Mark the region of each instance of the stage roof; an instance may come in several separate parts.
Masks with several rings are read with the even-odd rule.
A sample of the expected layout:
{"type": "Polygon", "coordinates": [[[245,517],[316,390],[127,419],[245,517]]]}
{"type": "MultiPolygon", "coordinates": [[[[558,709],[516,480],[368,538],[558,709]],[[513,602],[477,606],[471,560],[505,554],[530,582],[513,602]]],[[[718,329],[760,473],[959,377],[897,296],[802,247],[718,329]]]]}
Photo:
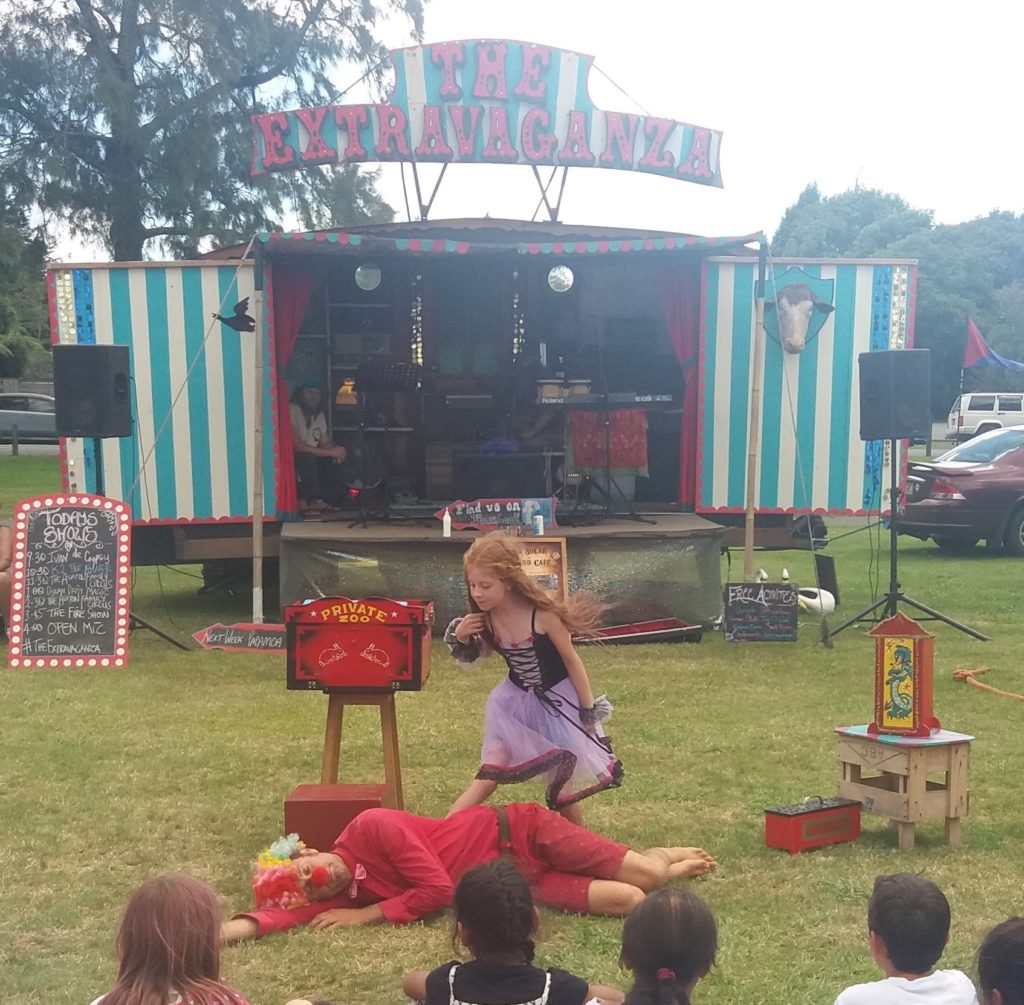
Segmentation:
{"type": "MultiPolygon", "coordinates": [[[[707,237],[652,230],[484,218],[477,218],[380,224],[314,231],[264,232],[258,236],[268,255],[290,254],[356,254],[392,252],[468,254],[576,255],[651,252],[713,254],[751,254],[750,246],[763,238],[761,234],[718,237],[707,237]]],[[[211,252],[205,258],[237,259],[244,256],[246,245],[236,245],[211,252]]]]}

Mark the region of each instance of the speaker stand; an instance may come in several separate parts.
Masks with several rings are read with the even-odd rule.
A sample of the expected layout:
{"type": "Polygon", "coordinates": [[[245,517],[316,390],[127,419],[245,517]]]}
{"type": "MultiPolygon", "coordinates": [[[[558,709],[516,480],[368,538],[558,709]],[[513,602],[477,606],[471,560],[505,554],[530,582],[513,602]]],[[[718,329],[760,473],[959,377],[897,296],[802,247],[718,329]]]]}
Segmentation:
{"type": "MultiPolygon", "coordinates": [[[[180,641],[139,616],[133,612],[129,612],[129,628],[133,630],[140,627],[149,630],[170,644],[184,651],[189,651],[189,647],[180,641]]],[[[104,472],[102,454],[102,441],[100,436],[92,437],[94,453],[96,476],[96,494],[101,497],[105,496],[104,472]]]]}
{"type": "Polygon", "coordinates": [[[888,591],[865,608],[835,628],[830,630],[830,635],[834,636],[854,624],[866,620],[880,610],[884,618],[895,615],[900,604],[921,612],[927,616],[920,620],[934,620],[942,622],[981,641],[991,641],[989,637],[976,630],[949,617],[902,592],[898,577],[898,499],[896,449],[897,439],[890,439],[890,542],[890,579],[888,591]]]}

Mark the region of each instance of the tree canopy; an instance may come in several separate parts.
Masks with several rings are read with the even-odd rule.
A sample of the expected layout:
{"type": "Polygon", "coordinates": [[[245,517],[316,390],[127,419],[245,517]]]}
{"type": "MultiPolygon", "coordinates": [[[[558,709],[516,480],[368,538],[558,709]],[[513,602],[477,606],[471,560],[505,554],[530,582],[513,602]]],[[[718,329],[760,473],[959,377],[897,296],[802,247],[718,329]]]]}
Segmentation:
{"type": "Polygon", "coordinates": [[[28,233],[23,216],[9,206],[7,194],[0,187],[0,377],[46,377],[50,371],[49,338],[49,324],[43,275],[45,266],[45,246],[39,236],[28,233]]]}
{"type": "MultiPolygon", "coordinates": [[[[945,416],[959,389],[968,315],[974,318],[988,343],[1004,356],[1024,361],[1024,217],[1002,211],[958,225],[935,225],[931,211],[914,209],[897,195],[857,188],[824,199],[814,184],[808,186],[785,214],[771,243],[775,256],[853,258],[867,257],[917,259],[919,264],[914,345],[932,350],[932,409],[935,416],[945,416]]],[[[988,367],[965,372],[966,390],[1003,390],[1024,388],[1021,375],[988,367]]]]}
{"type": "MultiPolygon", "coordinates": [[[[417,40],[422,35],[422,0],[123,0],[0,0],[0,181],[50,220],[61,219],[77,234],[103,239],[117,260],[141,259],[150,241],[181,255],[193,254],[204,237],[230,243],[276,223],[287,210],[310,216],[345,192],[363,218],[391,217],[374,190],[373,175],[334,169],[250,178],[250,114],[291,106],[327,103],[340,97],[334,78],[350,63],[381,80],[387,51],[375,35],[384,17],[399,17],[417,40]]],[[[344,218],[337,204],[327,217],[344,218]]]]}

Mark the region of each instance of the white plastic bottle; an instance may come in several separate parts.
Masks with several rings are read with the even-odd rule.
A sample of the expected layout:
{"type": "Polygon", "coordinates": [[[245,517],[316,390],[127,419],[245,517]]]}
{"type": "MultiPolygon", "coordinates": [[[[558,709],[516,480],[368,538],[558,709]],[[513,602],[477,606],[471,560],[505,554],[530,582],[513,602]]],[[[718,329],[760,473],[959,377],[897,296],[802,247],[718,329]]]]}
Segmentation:
{"type": "Polygon", "coordinates": [[[448,508],[446,508],[442,519],[442,532],[444,538],[451,538],[452,522],[450,512],[448,508]]]}

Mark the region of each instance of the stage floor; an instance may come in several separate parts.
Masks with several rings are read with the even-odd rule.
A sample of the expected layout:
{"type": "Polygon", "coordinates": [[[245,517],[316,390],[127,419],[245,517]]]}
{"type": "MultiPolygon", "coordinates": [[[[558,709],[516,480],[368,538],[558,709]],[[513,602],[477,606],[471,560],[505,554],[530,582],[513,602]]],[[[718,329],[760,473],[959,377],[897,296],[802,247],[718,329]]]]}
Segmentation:
{"type": "MultiPolygon", "coordinates": [[[[341,518],[315,521],[309,520],[284,524],[280,533],[283,539],[361,543],[427,542],[447,545],[468,546],[480,532],[475,530],[453,531],[450,540],[442,537],[440,520],[432,517],[419,521],[400,519],[385,523],[369,521],[366,527],[359,525],[351,528],[352,515],[347,513],[341,518]]],[[[724,532],[722,527],[690,512],[689,513],[643,514],[657,523],[651,524],[615,517],[584,526],[558,526],[547,529],[545,536],[565,537],[569,541],[599,538],[680,538],[705,536],[720,537],[724,532]]]]}
{"type": "MultiPolygon", "coordinates": [[[[566,538],[569,590],[585,589],[597,595],[607,606],[604,623],[613,625],[675,617],[689,624],[709,626],[718,620],[723,606],[719,555],[725,529],[695,514],[653,514],[653,525],[613,517],[594,525],[551,528],[545,536],[566,538]]],[[[398,521],[350,527],[351,515],[344,519],[290,523],[282,528],[280,545],[281,598],[284,605],[324,596],[416,598],[435,602],[435,630],[444,628],[450,618],[465,612],[466,602],[461,553],[479,536],[479,530],[453,531],[451,538],[442,537],[440,520],[398,521]]]]}

